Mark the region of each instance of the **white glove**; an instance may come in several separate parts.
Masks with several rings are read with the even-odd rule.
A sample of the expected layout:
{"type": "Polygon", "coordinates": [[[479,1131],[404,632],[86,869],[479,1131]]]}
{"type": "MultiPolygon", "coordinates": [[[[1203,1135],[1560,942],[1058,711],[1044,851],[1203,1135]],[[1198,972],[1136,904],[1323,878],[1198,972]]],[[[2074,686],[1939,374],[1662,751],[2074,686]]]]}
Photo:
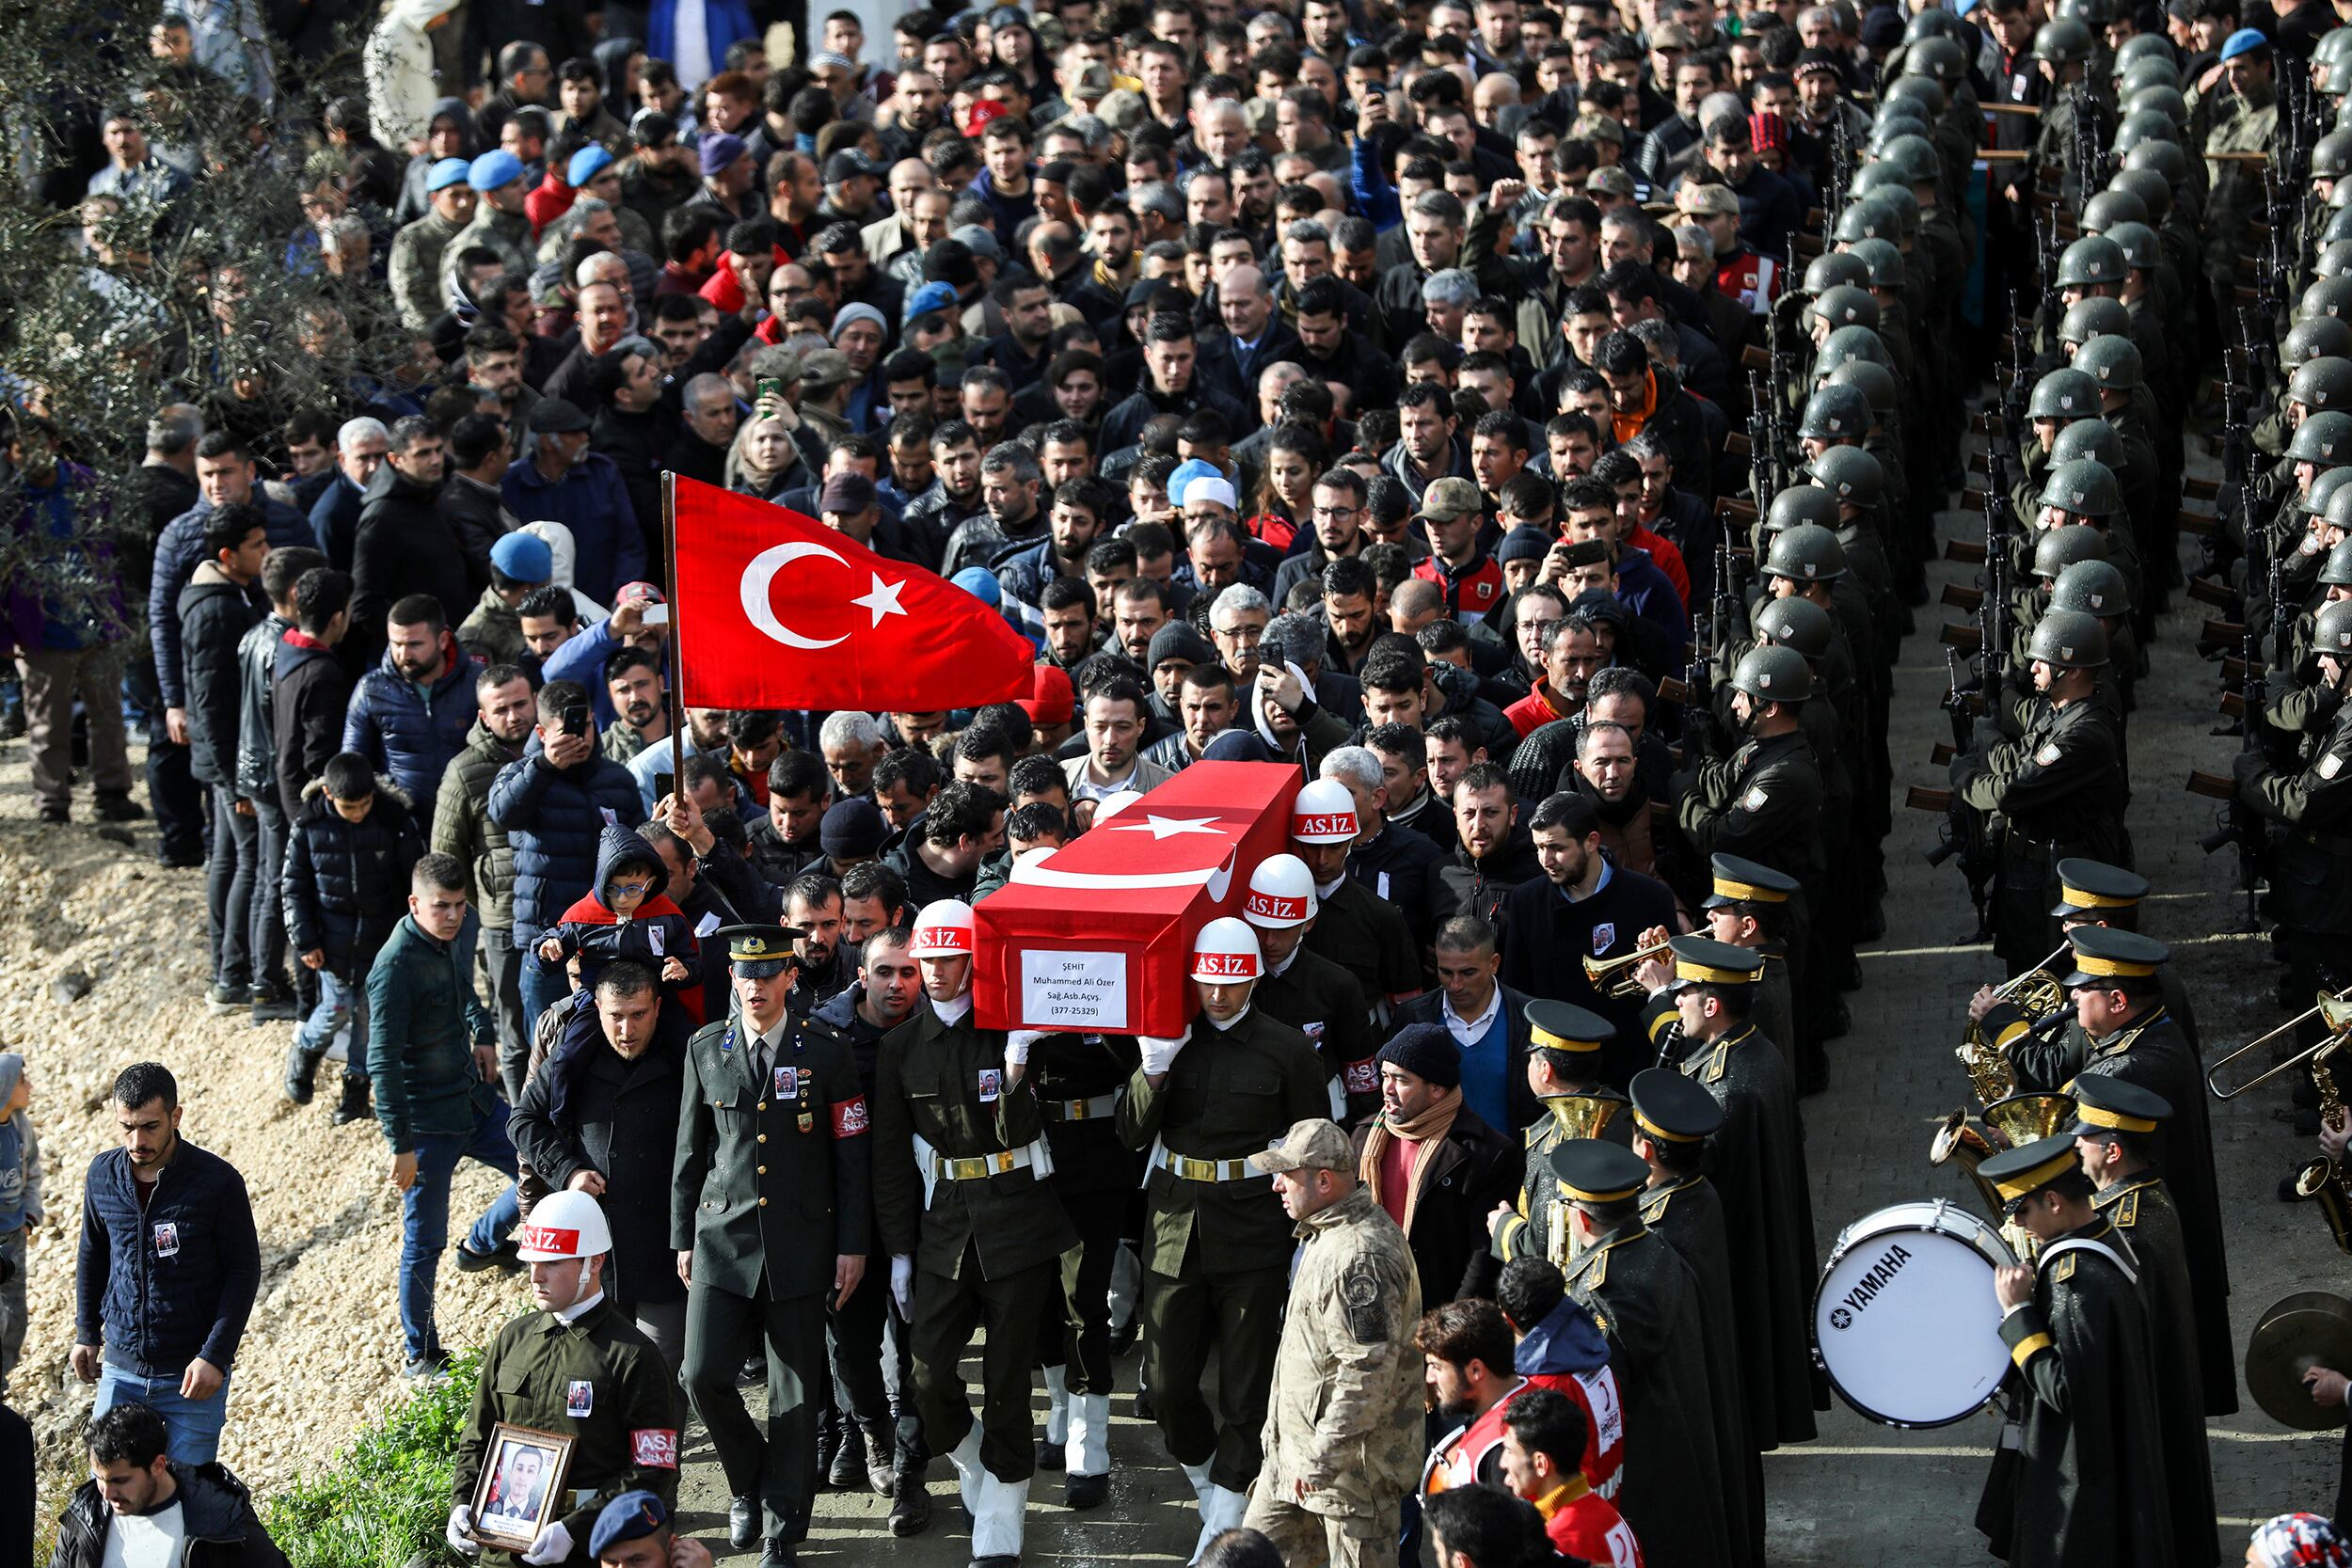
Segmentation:
{"type": "Polygon", "coordinates": [[[901,1317],[911,1318],[914,1270],[914,1260],[911,1255],[893,1255],[891,1261],[891,1294],[898,1307],[901,1317]]]}
{"type": "Polygon", "coordinates": [[[445,1529],[445,1540],[453,1550],[469,1559],[479,1556],[480,1544],[469,1537],[473,1522],[469,1506],[460,1503],[453,1507],[445,1529]]]}
{"type": "Polygon", "coordinates": [[[1138,1037],[1141,1053],[1141,1066],[1148,1076],[1158,1076],[1167,1072],[1184,1043],[1184,1037],[1164,1037],[1143,1036],[1138,1037]]]}
{"type": "Polygon", "coordinates": [[[538,1535],[529,1549],[521,1554],[520,1560],[533,1568],[548,1568],[568,1559],[573,1553],[573,1544],[567,1528],[561,1521],[547,1526],[538,1535]]]}
{"type": "Polygon", "coordinates": [[[1029,1059],[1032,1048],[1043,1036],[1043,1031],[1015,1029],[1008,1032],[1004,1056],[1008,1068],[1025,1067],[1029,1059]]]}

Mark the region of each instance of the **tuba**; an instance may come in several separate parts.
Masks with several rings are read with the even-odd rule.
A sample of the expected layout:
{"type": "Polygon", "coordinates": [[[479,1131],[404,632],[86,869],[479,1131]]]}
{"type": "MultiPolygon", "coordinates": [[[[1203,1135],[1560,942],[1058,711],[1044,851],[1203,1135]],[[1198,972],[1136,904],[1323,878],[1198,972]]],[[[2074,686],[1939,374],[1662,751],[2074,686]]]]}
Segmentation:
{"type": "Polygon", "coordinates": [[[1975,1184],[1990,1213],[1999,1217],[2005,1206],[1997,1192],[1978,1172],[1981,1161],[1994,1155],[2055,1134],[2072,1120],[2075,1101],[2064,1093],[2029,1091],[1997,1099],[1983,1108],[1980,1124],[1973,1122],[1965,1106],[1946,1117],[1931,1142],[1931,1165],[1959,1164],[1975,1184]]]}
{"type": "MultiPolygon", "coordinates": [[[[2003,1053],[1982,1035],[1979,1025],[1971,1020],[1955,1053],[1965,1069],[1980,1103],[1988,1105],[2015,1094],[2015,1071],[2003,1053]]],[[[1995,995],[2015,1003],[2036,1027],[2065,1007],[2066,996],[2049,965],[2068,948],[2062,946],[2035,967],[1997,988],[1995,995]]]]}
{"type": "Polygon", "coordinates": [[[1545,1098],[1543,1103],[1561,1127],[1564,1136],[1569,1138],[1599,1138],[1613,1118],[1629,1101],[1613,1094],[1577,1093],[1545,1098]]]}

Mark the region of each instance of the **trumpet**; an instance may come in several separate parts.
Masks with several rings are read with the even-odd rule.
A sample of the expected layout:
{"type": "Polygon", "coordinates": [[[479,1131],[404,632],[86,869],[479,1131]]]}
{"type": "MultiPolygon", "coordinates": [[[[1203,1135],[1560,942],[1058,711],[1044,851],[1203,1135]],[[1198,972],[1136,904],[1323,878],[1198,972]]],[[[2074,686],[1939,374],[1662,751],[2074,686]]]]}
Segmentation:
{"type": "Polygon", "coordinates": [[[1586,956],[1581,960],[1585,977],[1595,990],[1606,995],[1629,998],[1645,994],[1633,971],[1643,962],[1667,953],[1670,943],[1661,942],[1607,960],[1586,956]]]}
{"type": "Polygon", "coordinates": [[[2225,1055],[2214,1064],[2206,1076],[2207,1087],[2217,1100],[2230,1101],[2296,1067],[2314,1062],[2324,1053],[2333,1050],[2352,1027],[2352,986],[2333,994],[2320,993],[2314,1006],[2225,1055]],[[2270,1067],[2244,1083],[2225,1088],[2221,1083],[2223,1071],[2230,1064],[2290,1032],[2315,1016],[2320,1018],[2328,1031],[2328,1037],[2270,1067]]]}

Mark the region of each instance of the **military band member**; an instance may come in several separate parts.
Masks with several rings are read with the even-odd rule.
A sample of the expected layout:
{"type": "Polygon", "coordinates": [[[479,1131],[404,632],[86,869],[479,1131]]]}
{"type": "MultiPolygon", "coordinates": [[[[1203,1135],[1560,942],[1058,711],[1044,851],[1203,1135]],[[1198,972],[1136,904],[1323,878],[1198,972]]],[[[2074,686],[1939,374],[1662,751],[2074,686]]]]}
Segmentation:
{"type": "Polygon", "coordinates": [[[1997,1458],[1978,1516],[1994,1552],[2015,1567],[2167,1568],[2175,1562],[2153,1384],[2159,1374],[2127,1246],[2095,1208],[2072,1139],[2061,1133],[1987,1159],[1979,1171],[2004,1201],[2004,1213],[2042,1243],[2035,1265],[1998,1268],[1993,1287],[2003,1313],[1999,1331],[2025,1383],[2024,1413],[1997,1458]]]}
{"type": "Polygon", "coordinates": [[[831,1027],[787,1008],[800,931],[775,927],[722,927],[732,967],[736,1009],[730,1019],[704,1026],[689,1042],[671,1208],[672,1243],[689,1288],[683,1377],[692,1409],[709,1432],[731,1492],[730,1540],[739,1548],[761,1537],[764,1568],[788,1568],[807,1529],[816,1480],[816,1402],[809,1390],[826,1374],[825,1308],[847,1299],[863,1278],[870,1226],[868,1112],[850,1049],[831,1027]],[[749,1352],[763,1342],[768,1354],[770,1412],[766,1438],[744,1408],[736,1382],[749,1352]]]}
{"type": "Polygon", "coordinates": [[[1044,1182],[1052,1163],[1027,1068],[1035,1033],[982,1031],[973,1022],[974,917],[969,905],[948,898],[927,905],[916,918],[910,952],[921,969],[927,1000],[882,1043],[874,1105],[876,1212],[891,1259],[891,1290],[908,1322],[914,1389],[929,1449],[948,1453],[972,1526],[973,1561],[1006,1568],[1019,1557],[1035,1452],[1029,1411],[1030,1368],[1041,1316],[1058,1287],[1058,1259],[1078,1239],[1057,1197],[1044,1182]],[[959,1366],[977,1326],[986,1334],[981,1415],[976,1423],[959,1366]]]}
{"type": "Polygon", "coordinates": [[[1567,1257],[1566,1204],[1550,1174],[1549,1155],[1565,1140],[1593,1137],[1625,1143],[1629,1136],[1619,1115],[1628,1105],[1626,1098],[1599,1082],[1600,1064],[1613,1030],[1600,1016],[1563,1002],[1530,1001],[1524,1010],[1530,1028],[1526,1079],[1546,1114],[1526,1131],[1523,1185],[1516,1208],[1499,1207],[1489,1218],[1493,1255],[1504,1263],[1522,1256],[1542,1258],[1565,1268],[1567,1257]]]}
{"type": "Polygon", "coordinates": [[[1293,1123],[1328,1112],[1325,1068],[1303,1035],[1251,1005],[1264,968],[1254,930],[1227,916],[1207,923],[1196,938],[1191,974],[1202,1010],[1183,1037],[1141,1037],[1141,1061],[1118,1112],[1120,1133],[1133,1148],[1147,1149],[1143,1372],[1163,1438],[1200,1499],[1201,1528],[1194,1558],[1221,1531],[1239,1526],[1257,1473],[1276,1338],[1295,1245],[1291,1223],[1267,1181],[1247,1160],[1280,1139],[1293,1123]],[[1213,1356],[1216,1370],[1214,1409],[1205,1387],[1213,1356]]]}
{"type": "Polygon", "coordinates": [[[1346,969],[1307,947],[1321,907],[1311,871],[1297,856],[1286,854],[1268,857],[1252,872],[1241,916],[1257,930],[1265,973],[1253,997],[1268,1017],[1300,1030],[1317,1049],[1328,1072],[1332,1117],[1347,1122],[1380,1107],[1375,1039],[1368,1024],[1370,1009],[1359,981],[1346,969]]]}
{"type": "MultiPolygon", "coordinates": [[[[1731,945],[1752,949],[1763,955],[1765,964],[1752,991],[1751,1018],[1759,1031],[1777,1047],[1795,1073],[1791,985],[1788,941],[1793,933],[1787,923],[1801,887],[1794,877],[1739,856],[1718,853],[1712,856],[1710,893],[1701,905],[1706,924],[1701,934],[1731,945]]],[[[1639,938],[1645,947],[1666,940],[1670,933],[1655,927],[1639,938]]]]}
{"type": "Polygon", "coordinates": [[[2155,1389],[2176,1555],[2183,1567],[2210,1568],[2220,1557],[2204,1406],[2207,1379],[2201,1371],[2209,1354],[2220,1355],[2225,1377],[2234,1383],[2231,1345],[2201,1346],[2190,1288],[2191,1264],[2162,1174],[2149,1161],[2150,1136],[2172,1110],[2160,1095],[2121,1079],[2088,1073],[2075,1081],[2076,1114],[2071,1132],[2085,1174],[2094,1184],[2093,1207],[2128,1244],[2147,1314],[2152,1351],[2159,1374],[2155,1389]]]}

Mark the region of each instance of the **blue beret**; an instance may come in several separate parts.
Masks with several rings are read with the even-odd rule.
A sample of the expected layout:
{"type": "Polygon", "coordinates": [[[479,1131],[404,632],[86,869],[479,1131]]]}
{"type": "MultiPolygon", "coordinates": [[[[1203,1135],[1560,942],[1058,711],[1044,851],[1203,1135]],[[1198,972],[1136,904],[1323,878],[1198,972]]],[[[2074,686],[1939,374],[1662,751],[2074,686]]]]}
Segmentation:
{"type": "Polygon", "coordinates": [[[946,282],[926,282],[906,297],[903,314],[908,321],[930,312],[951,310],[956,307],[958,297],[955,289],[946,282]]]}
{"type": "Polygon", "coordinates": [[[957,586],[972,594],[993,608],[998,607],[1001,600],[1001,588],[995,575],[985,567],[968,566],[960,570],[951,580],[957,586]]]}
{"type": "Polygon", "coordinates": [[[490,554],[491,564],[507,578],[520,582],[544,583],[551,579],[553,571],[551,548],[546,542],[535,535],[518,531],[502,536],[493,545],[490,554]]]}
{"type": "Polygon", "coordinates": [[[576,188],[581,186],[596,177],[597,173],[613,163],[612,155],[601,146],[593,144],[577,151],[568,163],[566,173],[567,182],[576,188]]]}
{"type": "Polygon", "coordinates": [[[669,1513],[658,1496],[646,1489],[625,1491],[604,1506],[597,1515],[588,1542],[590,1555],[599,1558],[613,1544],[648,1536],[669,1523],[669,1513]]]}
{"type": "Polygon", "coordinates": [[[520,159],[502,150],[484,153],[473,160],[469,169],[469,182],[478,193],[494,190],[523,177],[525,170],[520,159]]]}
{"type": "Polygon", "coordinates": [[[2254,28],[2242,28],[2229,35],[2221,50],[2219,59],[2226,61],[2247,55],[2269,49],[2270,41],[2264,34],[2254,28]]]}
{"type": "Polygon", "coordinates": [[[466,159],[454,157],[439,160],[430,166],[426,181],[428,193],[435,193],[453,186],[468,183],[470,166],[466,159]]]}

